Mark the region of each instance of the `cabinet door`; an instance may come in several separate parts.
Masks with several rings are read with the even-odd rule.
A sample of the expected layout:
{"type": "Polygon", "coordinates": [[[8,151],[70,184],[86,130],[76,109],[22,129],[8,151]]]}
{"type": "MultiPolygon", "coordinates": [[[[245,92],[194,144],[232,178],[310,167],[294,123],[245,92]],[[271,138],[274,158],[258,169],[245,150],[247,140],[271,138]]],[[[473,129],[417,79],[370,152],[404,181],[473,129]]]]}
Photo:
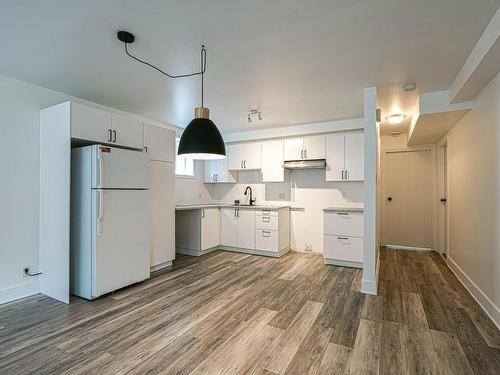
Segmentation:
{"type": "Polygon", "coordinates": [[[238,170],[243,169],[243,153],[244,153],[242,144],[238,144],[236,145],[227,145],[226,148],[228,163],[228,169],[231,170],[238,170]]]}
{"type": "Polygon", "coordinates": [[[244,150],[243,161],[244,161],[243,165],[244,169],[261,169],[261,143],[248,143],[244,145],[244,150]]]}
{"type": "Polygon", "coordinates": [[[235,247],[237,247],[238,243],[238,225],[236,216],[235,212],[236,210],[232,208],[221,208],[220,233],[220,239],[221,245],[235,247]]]}
{"type": "Polygon", "coordinates": [[[284,178],[285,174],[283,166],[283,151],[284,145],[283,140],[275,140],[271,141],[262,142],[262,160],[264,161],[261,168],[262,176],[262,182],[284,182],[284,178]]]}
{"type": "Polygon", "coordinates": [[[127,117],[113,113],[112,117],[113,143],[119,145],[132,148],[138,149],[142,149],[143,145],[142,143],[143,133],[143,123],[140,121],[133,118],[127,117]]]}
{"type": "Polygon", "coordinates": [[[201,250],[206,250],[218,246],[220,243],[220,210],[216,208],[201,209],[201,250]]]}
{"type": "Polygon", "coordinates": [[[91,141],[99,143],[111,143],[111,137],[110,133],[111,129],[111,113],[101,110],[72,102],[71,105],[71,137],[74,138],[91,141]]]}
{"type": "Polygon", "coordinates": [[[224,159],[220,159],[216,161],[216,166],[215,170],[216,178],[216,182],[231,183],[235,183],[236,179],[235,174],[238,172],[232,172],[228,170],[228,160],[229,159],[225,158],[224,159]]]}
{"type": "Polygon", "coordinates": [[[216,182],[215,179],[216,172],[217,168],[217,160],[205,160],[204,163],[204,182],[207,183],[212,183],[216,182]]]}
{"type": "Polygon", "coordinates": [[[238,209],[238,216],[237,243],[237,247],[241,248],[250,249],[255,249],[255,210],[251,209],[246,210],[244,209],[238,209]]]}
{"type": "Polygon", "coordinates": [[[304,159],[325,159],[325,140],[327,138],[323,135],[319,135],[317,136],[309,136],[304,138],[304,159]]]}
{"type": "Polygon", "coordinates": [[[175,259],[175,172],[174,163],[154,161],[149,161],[150,177],[150,185],[149,189],[150,197],[150,255],[151,267],[175,259]]]}
{"type": "Polygon", "coordinates": [[[345,169],[347,174],[346,179],[352,181],[364,181],[364,133],[353,133],[351,134],[345,134],[345,169]]]}
{"type": "Polygon", "coordinates": [[[145,149],[149,156],[150,160],[175,162],[175,132],[172,130],[163,128],[145,123],[143,136],[145,149]]]}
{"type": "Polygon", "coordinates": [[[344,134],[331,134],[326,136],[326,181],[343,181],[344,161],[344,134]]]}
{"type": "Polygon", "coordinates": [[[284,161],[302,160],[303,156],[304,144],[304,138],[294,138],[290,139],[284,139],[284,161]]]}

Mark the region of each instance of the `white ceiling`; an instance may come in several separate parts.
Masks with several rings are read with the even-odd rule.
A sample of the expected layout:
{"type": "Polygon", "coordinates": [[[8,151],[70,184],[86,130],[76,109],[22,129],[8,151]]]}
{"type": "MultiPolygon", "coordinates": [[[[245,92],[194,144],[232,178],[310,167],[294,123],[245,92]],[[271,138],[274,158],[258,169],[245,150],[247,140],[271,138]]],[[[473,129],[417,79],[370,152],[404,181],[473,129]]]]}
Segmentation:
{"type": "Polygon", "coordinates": [[[500,0],[314,0],[211,0],[148,1],[116,0],[47,0],[41,1],[3,0],[0,6],[0,34],[2,38],[0,73],[12,77],[106,105],[184,127],[193,116],[193,107],[198,106],[200,82],[197,78],[171,80],[125,56],[122,45],[115,37],[116,30],[125,29],[136,34],[136,42],[130,48],[131,52],[152,62],[175,74],[199,69],[199,47],[204,42],[208,51],[205,98],[213,120],[225,132],[362,116],[362,91],[365,86],[380,86],[380,103],[386,115],[398,104],[403,112],[411,111],[414,99],[399,89],[407,81],[417,82],[420,92],[447,89],[500,3],[500,0]],[[247,123],[245,112],[252,108],[262,108],[264,120],[247,123]]]}

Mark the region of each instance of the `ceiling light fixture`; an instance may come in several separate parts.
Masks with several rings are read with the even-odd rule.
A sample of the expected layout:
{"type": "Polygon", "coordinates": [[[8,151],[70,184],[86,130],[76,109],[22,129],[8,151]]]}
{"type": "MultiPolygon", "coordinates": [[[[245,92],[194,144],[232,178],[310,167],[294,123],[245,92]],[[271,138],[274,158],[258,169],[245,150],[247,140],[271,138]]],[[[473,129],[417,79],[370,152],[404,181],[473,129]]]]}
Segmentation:
{"type": "Polygon", "coordinates": [[[401,124],[406,116],[403,114],[392,114],[386,117],[386,118],[388,122],[392,125],[397,125],[401,124]]]}
{"type": "Polygon", "coordinates": [[[416,83],[407,83],[403,86],[403,90],[406,92],[410,92],[414,91],[417,87],[416,83]]]}
{"type": "Polygon", "coordinates": [[[178,151],[178,155],[183,155],[195,159],[207,160],[216,159],[222,159],[226,157],[226,151],[223,139],[217,127],[209,118],[209,109],[203,106],[204,92],[204,74],[206,70],[206,58],[207,54],[204,45],[201,49],[201,68],[198,72],[176,75],[170,74],[152,64],[138,58],[129,53],[127,45],[133,43],[135,39],[134,35],[126,31],[118,31],[117,38],[124,43],[126,54],[137,61],[154,69],[166,76],[173,79],[190,77],[192,76],[201,75],[201,106],[195,108],[195,118],[187,125],[182,134],[179,144],[178,151]]]}
{"type": "Polygon", "coordinates": [[[248,113],[247,119],[250,124],[252,121],[252,116],[257,116],[257,118],[259,121],[263,119],[262,115],[262,111],[258,109],[251,109],[253,110],[249,110],[248,113]]]}

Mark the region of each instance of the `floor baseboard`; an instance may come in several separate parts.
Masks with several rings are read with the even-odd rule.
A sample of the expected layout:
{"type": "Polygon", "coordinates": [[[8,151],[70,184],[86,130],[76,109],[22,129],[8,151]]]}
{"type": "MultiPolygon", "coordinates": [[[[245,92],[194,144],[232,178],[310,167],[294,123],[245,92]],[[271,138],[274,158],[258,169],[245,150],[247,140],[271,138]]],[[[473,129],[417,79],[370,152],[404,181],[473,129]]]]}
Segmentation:
{"type": "Polygon", "coordinates": [[[0,290],[0,304],[8,303],[9,302],[26,297],[36,294],[40,292],[39,282],[38,277],[37,279],[20,285],[18,285],[0,290]]]}
{"type": "Polygon", "coordinates": [[[469,277],[453,260],[452,258],[448,257],[446,263],[450,269],[455,275],[462,284],[472,296],[484,311],[494,323],[500,331],[500,310],[469,277]]]}
{"type": "Polygon", "coordinates": [[[427,252],[433,250],[430,248],[417,247],[409,246],[391,245],[385,245],[386,248],[402,250],[419,251],[427,252]]]}

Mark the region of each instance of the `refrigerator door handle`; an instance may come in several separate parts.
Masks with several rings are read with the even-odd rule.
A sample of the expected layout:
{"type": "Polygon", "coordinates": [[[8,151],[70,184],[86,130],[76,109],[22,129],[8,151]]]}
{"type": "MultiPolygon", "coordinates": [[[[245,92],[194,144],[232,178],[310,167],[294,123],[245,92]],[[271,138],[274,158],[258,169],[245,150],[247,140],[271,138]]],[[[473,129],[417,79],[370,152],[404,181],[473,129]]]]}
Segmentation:
{"type": "Polygon", "coordinates": [[[97,213],[98,211],[97,224],[97,237],[100,237],[102,234],[102,226],[103,206],[103,191],[98,189],[97,194],[97,200],[98,208],[97,213]]]}
{"type": "Polygon", "coordinates": [[[98,145],[97,152],[98,175],[99,181],[98,179],[97,187],[100,188],[102,187],[102,173],[103,165],[102,161],[101,152],[99,147],[98,145]]]}

